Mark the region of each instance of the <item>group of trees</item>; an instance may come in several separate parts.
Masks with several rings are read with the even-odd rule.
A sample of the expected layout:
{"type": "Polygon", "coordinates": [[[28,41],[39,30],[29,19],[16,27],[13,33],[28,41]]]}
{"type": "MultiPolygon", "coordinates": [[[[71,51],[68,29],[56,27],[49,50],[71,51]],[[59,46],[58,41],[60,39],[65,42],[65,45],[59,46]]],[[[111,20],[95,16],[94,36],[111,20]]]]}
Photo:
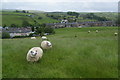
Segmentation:
{"type": "Polygon", "coordinates": [[[31,27],[32,31],[36,32],[34,34],[42,36],[44,35],[44,33],[54,34],[55,33],[54,29],[50,27],[45,25],[46,24],[41,24],[39,25],[35,27],[33,27],[35,26],[31,27]]]}
{"type": "Polygon", "coordinates": [[[75,16],[78,18],[79,14],[80,13],[74,12],[67,12],[68,15],[75,16]]]}
{"type": "Polygon", "coordinates": [[[17,10],[14,12],[21,13],[29,13],[29,11],[22,10],[22,11],[17,10]]]}
{"type": "Polygon", "coordinates": [[[7,32],[2,32],[2,39],[6,38],[10,38],[10,34],[7,32]]]}
{"type": "Polygon", "coordinates": [[[82,15],[83,19],[89,18],[87,19],[94,19],[100,21],[105,21],[109,20],[105,17],[100,17],[96,15],[93,13],[89,13],[87,14],[83,16],[82,15]]]}
{"type": "Polygon", "coordinates": [[[62,18],[61,17],[60,15],[54,15],[46,14],[46,16],[51,18],[54,19],[58,20],[62,18]]]}

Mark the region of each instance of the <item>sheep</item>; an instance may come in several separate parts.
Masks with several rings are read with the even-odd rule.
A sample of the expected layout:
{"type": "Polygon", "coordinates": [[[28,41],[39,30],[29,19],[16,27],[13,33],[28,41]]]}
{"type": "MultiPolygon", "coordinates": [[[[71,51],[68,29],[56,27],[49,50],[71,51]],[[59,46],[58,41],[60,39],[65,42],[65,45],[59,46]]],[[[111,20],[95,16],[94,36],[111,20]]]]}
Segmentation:
{"type": "Polygon", "coordinates": [[[42,59],[43,51],[40,47],[39,47],[34,47],[30,49],[27,54],[26,58],[28,62],[37,62],[41,57],[42,59]]]}
{"type": "Polygon", "coordinates": [[[42,40],[47,40],[47,37],[46,36],[42,36],[42,40]]]}
{"type": "Polygon", "coordinates": [[[42,41],[41,43],[41,47],[44,49],[48,49],[52,48],[52,46],[51,42],[47,41],[42,41]]]}
{"type": "Polygon", "coordinates": [[[115,32],[114,35],[117,36],[118,34],[119,33],[115,32]]]}
{"type": "Polygon", "coordinates": [[[98,30],[96,30],[96,33],[98,33],[98,30]]]}
{"type": "Polygon", "coordinates": [[[90,30],[87,32],[90,33],[90,30]]]}
{"type": "Polygon", "coordinates": [[[31,37],[31,39],[36,39],[36,37],[31,37]]]}
{"type": "Polygon", "coordinates": [[[77,27],[80,29],[83,27],[81,26],[77,27]]]}

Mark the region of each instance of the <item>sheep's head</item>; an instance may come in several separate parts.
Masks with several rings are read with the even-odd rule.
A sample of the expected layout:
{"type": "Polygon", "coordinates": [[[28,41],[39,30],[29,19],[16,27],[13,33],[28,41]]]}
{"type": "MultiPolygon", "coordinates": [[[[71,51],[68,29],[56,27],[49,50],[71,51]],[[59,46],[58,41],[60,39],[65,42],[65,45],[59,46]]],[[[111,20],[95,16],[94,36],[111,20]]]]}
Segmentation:
{"type": "Polygon", "coordinates": [[[52,47],[52,44],[49,42],[47,42],[47,46],[52,47]]]}
{"type": "Polygon", "coordinates": [[[37,50],[35,51],[31,51],[30,53],[31,57],[35,57],[37,54],[38,53],[37,50]]]}

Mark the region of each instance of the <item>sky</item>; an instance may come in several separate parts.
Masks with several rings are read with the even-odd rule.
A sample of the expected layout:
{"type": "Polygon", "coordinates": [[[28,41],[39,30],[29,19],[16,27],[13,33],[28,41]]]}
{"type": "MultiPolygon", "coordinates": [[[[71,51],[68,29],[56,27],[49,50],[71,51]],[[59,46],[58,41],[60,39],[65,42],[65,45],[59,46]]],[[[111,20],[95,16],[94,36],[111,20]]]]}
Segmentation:
{"type": "Polygon", "coordinates": [[[38,10],[48,12],[53,12],[57,11],[64,12],[70,11],[83,12],[118,12],[118,4],[119,0],[2,0],[2,9],[14,9],[29,10],[38,10]]]}

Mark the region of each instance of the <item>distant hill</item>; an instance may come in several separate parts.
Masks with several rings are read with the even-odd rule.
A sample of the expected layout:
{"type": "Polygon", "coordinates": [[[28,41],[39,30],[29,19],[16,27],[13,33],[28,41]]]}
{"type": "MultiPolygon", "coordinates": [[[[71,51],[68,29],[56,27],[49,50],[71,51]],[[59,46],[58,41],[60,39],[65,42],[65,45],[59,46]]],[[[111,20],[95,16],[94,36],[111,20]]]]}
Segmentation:
{"type": "MultiPolygon", "coordinates": [[[[6,10],[8,9],[4,10],[3,9],[2,13],[0,13],[1,17],[0,15],[0,18],[2,18],[2,23],[0,23],[0,26],[5,26],[3,25],[10,26],[13,24],[17,25],[18,27],[22,27],[23,21],[27,21],[29,24],[34,25],[37,23],[37,24],[48,23],[54,23],[59,22],[63,19],[68,19],[69,22],[74,22],[74,21],[78,22],[91,21],[97,21],[97,20],[93,18],[93,19],[83,17],[85,16],[90,13],[79,13],[79,16],[77,17],[72,15],[68,15],[67,12],[48,12],[33,10],[25,10],[27,12],[23,13],[25,12],[21,12],[24,10],[17,10],[18,11],[14,10],[6,10]]],[[[118,16],[118,13],[112,12],[101,12],[103,13],[98,12],[100,13],[96,12],[98,13],[93,13],[94,15],[99,17],[103,17],[107,18],[107,19],[112,21],[116,21],[118,16]]]]}
{"type": "Polygon", "coordinates": [[[57,20],[53,19],[50,18],[45,15],[44,12],[38,12],[40,13],[33,11],[29,11],[29,13],[23,13],[19,12],[19,13],[14,11],[8,10],[10,11],[5,11],[5,10],[1,13],[0,14],[1,16],[2,14],[2,24],[0,24],[0,25],[4,26],[2,25],[10,26],[11,24],[15,24],[19,26],[20,27],[22,27],[22,23],[23,21],[27,21],[31,24],[34,25],[35,24],[34,21],[38,21],[36,22],[40,24],[43,23],[48,23],[59,22],[57,20]]]}

